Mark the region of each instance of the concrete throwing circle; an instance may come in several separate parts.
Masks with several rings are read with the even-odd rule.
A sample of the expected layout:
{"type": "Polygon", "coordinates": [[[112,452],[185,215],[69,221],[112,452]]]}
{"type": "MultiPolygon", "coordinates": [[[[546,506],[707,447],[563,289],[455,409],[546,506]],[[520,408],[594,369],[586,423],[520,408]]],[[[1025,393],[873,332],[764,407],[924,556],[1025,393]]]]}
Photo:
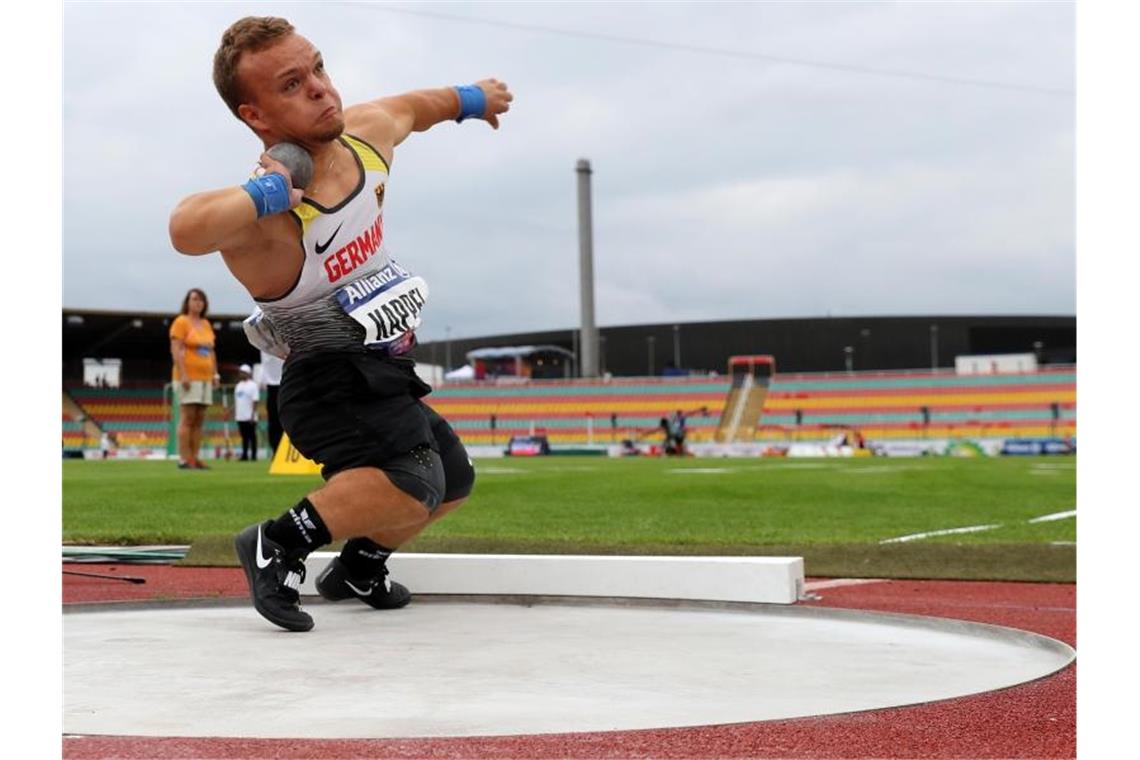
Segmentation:
{"type": "Polygon", "coordinates": [[[405,610],[378,612],[357,603],[308,605],[317,622],[314,631],[297,635],[274,628],[248,606],[156,606],[108,611],[74,610],[64,616],[64,730],[67,734],[255,738],[360,738],[474,736],[643,729],[784,719],[899,706],[989,691],[1043,677],[1067,665],[1076,654],[1064,643],[1031,633],[953,620],[819,608],[636,601],[436,599],[421,596],[405,610]]]}

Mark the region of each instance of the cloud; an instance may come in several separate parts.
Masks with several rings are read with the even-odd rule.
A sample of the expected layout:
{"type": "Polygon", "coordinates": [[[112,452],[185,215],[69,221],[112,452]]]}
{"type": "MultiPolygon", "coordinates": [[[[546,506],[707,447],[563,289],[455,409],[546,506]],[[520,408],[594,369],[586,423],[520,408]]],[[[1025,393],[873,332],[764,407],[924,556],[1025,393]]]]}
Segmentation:
{"type": "MultiPolygon", "coordinates": [[[[387,243],[396,259],[427,277],[433,291],[423,338],[454,337],[573,326],[578,321],[576,159],[593,163],[597,318],[602,325],[653,321],[922,312],[1071,313],[1075,308],[1073,99],[1038,93],[833,70],[752,56],[725,55],[401,14],[380,6],[330,3],[273,5],[321,48],[346,104],[415,88],[497,76],[511,84],[517,99],[498,132],[481,123],[443,124],[399,146],[385,208],[387,243]]],[[[240,183],[260,152],[259,143],[224,107],[209,82],[210,60],[224,26],[242,15],[269,13],[268,5],[234,4],[69,4],[65,6],[64,306],[169,311],[191,283],[206,288],[215,311],[244,312],[252,303],[217,256],[183,257],[170,250],[165,224],[178,199],[194,191],[240,183]]],[[[397,6],[508,22],[803,60],[1058,88],[1073,87],[1073,10],[1049,4],[551,4],[480,3],[397,6]]]]}

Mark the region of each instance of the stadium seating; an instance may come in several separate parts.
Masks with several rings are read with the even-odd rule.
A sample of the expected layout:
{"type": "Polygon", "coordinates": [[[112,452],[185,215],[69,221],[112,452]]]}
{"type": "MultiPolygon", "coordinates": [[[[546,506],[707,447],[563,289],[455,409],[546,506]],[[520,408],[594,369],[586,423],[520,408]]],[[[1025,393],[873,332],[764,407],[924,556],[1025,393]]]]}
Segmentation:
{"type": "MultiPolygon", "coordinates": [[[[115,436],[119,446],[155,449],[167,449],[172,445],[169,400],[162,387],[136,388],[95,388],[82,387],[68,389],[68,394],[99,427],[115,436]]],[[[227,448],[240,452],[240,436],[234,423],[223,406],[217,403],[209,407],[203,430],[203,448],[214,450],[216,454],[224,454],[227,448]]],[[[267,418],[263,400],[258,411],[259,427],[259,441],[265,446],[267,418]]],[[[98,439],[86,442],[88,446],[98,446],[98,439]]],[[[65,423],[65,443],[68,429],[65,423]]]]}
{"type": "Polygon", "coordinates": [[[62,445],[64,450],[78,450],[84,448],[85,442],[85,432],[83,423],[75,419],[65,412],[62,419],[62,445]]]}
{"type": "MultiPolygon", "coordinates": [[[[778,374],[773,377],[761,415],[756,440],[797,441],[827,440],[844,428],[856,428],[866,439],[958,438],[1076,436],[1076,369],[1062,366],[1027,374],[958,375],[950,371],[859,373],[778,374]]],[[[511,437],[543,433],[554,446],[619,443],[625,439],[660,442],[660,420],[680,409],[687,415],[689,443],[712,441],[730,389],[728,377],[653,377],[585,381],[535,380],[517,383],[453,382],[438,388],[424,400],[446,418],[468,445],[506,445],[511,437]]],[[[170,431],[169,410],[161,387],[128,389],[72,388],[68,392],[88,418],[115,435],[120,446],[167,449],[170,431]]],[[[240,437],[221,404],[210,406],[203,444],[217,453],[240,447],[240,437]]],[[[84,439],[83,425],[65,411],[63,421],[64,447],[98,446],[98,440],[84,439]]],[[[265,408],[260,409],[261,441],[265,441],[265,408]]]]}
{"type": "MultiPolygon", "coordinates": [[[[465,441],[472,445],[505,444],[511,436],[537,432],[547,435],[552,444],[576,444],[620,442],[623,438],[653,438],[659,432],[659,420],[679,409],[686,412],[690,441],[711,440],[728,391],[728,379],[666,378],[614,379],[608,382],[531,381],[524,385],[493,385],[481,383],[454,383],[438,388],[424,400],[446,417],[465,441]],[[491,415],[496,417],[495,429],[491,430],[491,415]]],[[[160,387],[141,389],[115,389],[71,388],[70,394],[91,419],[117,436],[120,446],[166,448],[169,431],[169,412],[160,387]]],[[[224,413],[220,405],[211,406],[205,426],[205,446],[225,449],[224,413]]],[[[239,445],[236,430],[230,425],[231,445],[239,445]]]]}
{"type": "Polygon", "coordinates": [[[834,435],[838,427],[855,427],[868,439],[1076,436],[1076,367],[1049,368],[1026,374],[958,375],[950,371],[931,372],[783,375],[774,377],[763,411],[758,439],[792,438],[796,440],[826,439],[834,435]],[[1057,420],[1053,415],[1053,404],[1057,404],[1057,420]],[[928,411],[929,423],[924,418],[923,407],[928,411]],[[796,411],[803,413],[797,426],[796,411]]]}
{"type": "Polygon", "coordinates": [[[463,440],[470,445],[505,445],[512,435],[545,434],[552,445],[620,442],[624,439],[660,440],[660,420],[681,409],[687,416],[688,442],[712,440],[729,387],[728,378],[667,377],[663,378],[614,378],[608,381],[560,381],[533,380],[523,384],[490,385],[476,382],[450,383],[436,390],[424,400],[448,420],[463,440]],[[492,415],[496,426],[491,427],[492,415]]]}

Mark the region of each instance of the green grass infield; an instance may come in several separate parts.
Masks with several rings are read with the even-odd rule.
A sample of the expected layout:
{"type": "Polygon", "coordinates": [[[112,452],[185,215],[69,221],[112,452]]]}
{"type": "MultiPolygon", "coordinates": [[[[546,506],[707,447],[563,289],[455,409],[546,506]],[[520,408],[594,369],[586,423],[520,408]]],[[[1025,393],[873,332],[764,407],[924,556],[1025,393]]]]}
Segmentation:
{"type": "MultiPolygon", "coordinates": [[[[696,459],[556,457],[476,460],[477,484],[468,503],[403,548],[423,552],[803,556],[809,576],[981,579],[1074,582],[1076,518],[1060,516],[1076,507],[1076,462],[1074,458],[696,459]]],[[[63,540],[65,544],[192,544],[185,564],[233,565],[232,535],[248,524],[276,516],[322,483],[318,476],[270,476],[267,463],[217,462],[210,471],[181,471],[171,462],[109,461],[63,461],[63,540]]]]}

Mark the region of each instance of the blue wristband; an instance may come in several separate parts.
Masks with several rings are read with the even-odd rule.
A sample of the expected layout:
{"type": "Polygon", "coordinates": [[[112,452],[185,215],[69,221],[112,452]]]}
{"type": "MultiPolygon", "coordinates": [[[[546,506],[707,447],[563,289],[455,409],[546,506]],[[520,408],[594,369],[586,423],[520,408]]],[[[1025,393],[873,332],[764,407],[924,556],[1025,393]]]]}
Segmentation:
{"type": "Polygon", "coordinates": [[[463,85],[455,87],[460,100],[460,113],[456,121],[461,122],[465,119],[473,116],[480,118],[484,116],[486,108],[486,95],[478,85],[463,85]]]}
{"type": "Polygon", "coordinates": [[[291,205],[289,187],[283,175],[279,173],[269,173],[261,176],[252,178],[242,186],[254,201],[258,218],[268,215],[280,213],[289,209],[291,205]]]}

